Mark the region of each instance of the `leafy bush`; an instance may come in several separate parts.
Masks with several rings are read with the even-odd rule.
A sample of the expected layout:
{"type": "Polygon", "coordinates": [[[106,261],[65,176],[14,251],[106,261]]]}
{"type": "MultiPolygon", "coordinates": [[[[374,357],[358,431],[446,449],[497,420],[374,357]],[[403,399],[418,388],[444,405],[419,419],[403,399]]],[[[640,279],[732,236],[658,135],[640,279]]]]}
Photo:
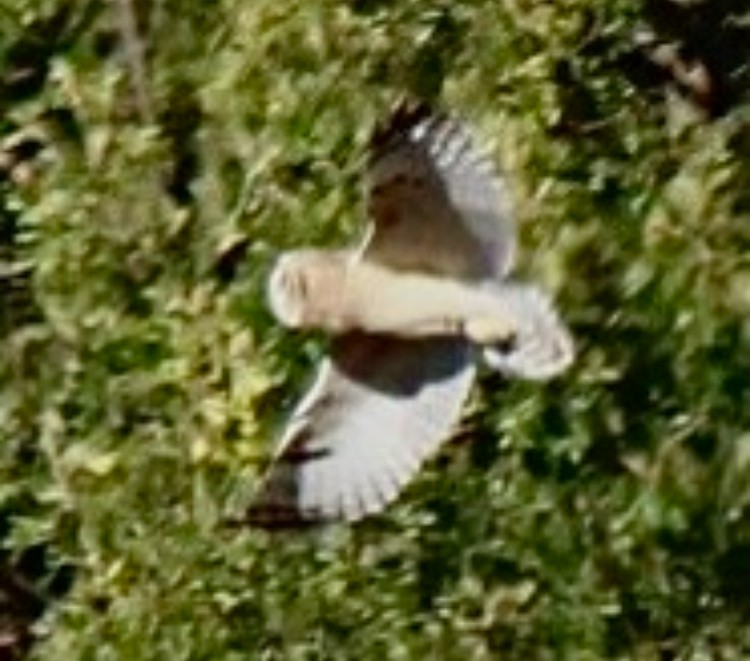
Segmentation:
{"type": "Polygon", "coordinates": [[[41,659],[539,658],[728,659],[750,655],[750,379],[750,107],[747,95],[748,21],[740,3],[611,2],[395,3],[388,0],[118,3],[16,0],[0,12],[0,329],[6,349],[0,356],[0,650],[41,659]],[[247,502],[277,431],[325,347],[320,337],[297,337],[278,328],[264,308],[263,281],[274,255],[291,246],[352,241],[361,229],[363,153],[371,126],[404,93],[425,98],[470,118],[513,180],[524,249],[521,266],[554,290],[578,340],[579,360],[568,376],[547,385],[505,384],[487,374],[456,439],[387,515],[320,535],[279,537],[226,524],[247,502]]]}

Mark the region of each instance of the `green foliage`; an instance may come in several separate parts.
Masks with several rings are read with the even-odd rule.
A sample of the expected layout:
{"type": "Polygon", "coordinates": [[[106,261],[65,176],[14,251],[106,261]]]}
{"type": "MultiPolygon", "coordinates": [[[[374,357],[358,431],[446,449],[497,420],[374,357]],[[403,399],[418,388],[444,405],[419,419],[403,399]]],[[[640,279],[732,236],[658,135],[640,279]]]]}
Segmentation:
{"type": "MultiPolygon", "coordinates": [[[[240,2],[15,2],[0,11],[0,331],[4,345],[0,363],[0,650],[39,659],[494,659],[734,659],[750,655],[750,266],[750,101],[742,93],[733,32],[723,33],[722,50],[696,42],[691,14],[662,31],[664,2],[434,2],[259,0],[240,2]],[[513,179],[523,239],[522,268],[554,290],[578,340],[579,360],[570,374],[548,385],[499,383],[487,374],[455,443],[386,515],[353,527],[310,536],[273,537],[226,523],[247,503],[273,439],[324,347],[319,338],[297,337],[278,328],[264,308],[263,281],[274,254],[293,245],[337,243],[358,236],[363,210],[359,180],[372,124],[404,93],[425,98],[470,117],[513,179]],[[689,42],[694,60],[728,93],[705,106],[640,47],[637,35],[649,24],[659,37],[689,42]]],[[[724,2],[721,24],[746,37],[747,16],[724,2]]]]}

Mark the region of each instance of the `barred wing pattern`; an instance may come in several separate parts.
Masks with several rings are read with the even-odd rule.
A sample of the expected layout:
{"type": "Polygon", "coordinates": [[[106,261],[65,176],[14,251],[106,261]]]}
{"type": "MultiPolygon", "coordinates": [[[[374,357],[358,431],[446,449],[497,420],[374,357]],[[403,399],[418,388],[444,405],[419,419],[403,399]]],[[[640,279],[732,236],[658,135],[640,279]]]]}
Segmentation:
{"type": "Polygon", "coordinates": [[[354,334],[335,339],[331,357],[320,368],[316,381],[293,414],[264,487],[250,511],[250,521],[271,528],[295,527],[338,520],[352,521],[381,510],[394,499],[450,432],[474,379],[474,369],[470,346],[461,338],[435,338],[407,341],[381,336],[354,334]]]}
{"type": "Polygon", "coordinates": [[[507,185],[497,172],[489,159],[475,151],[468,130],[456,120],[433,114],[426,106],[401,107],[396,110],[388,123],[375,132],[371,141],[371,154],[368,178],[369,211],[373,221],[372,231],[363,248],[363,259],[376,261],[397,269],[410,269],[470,279],[497,279],[507,274],[513,265],[516,247],[515,227],[507,185]]]}

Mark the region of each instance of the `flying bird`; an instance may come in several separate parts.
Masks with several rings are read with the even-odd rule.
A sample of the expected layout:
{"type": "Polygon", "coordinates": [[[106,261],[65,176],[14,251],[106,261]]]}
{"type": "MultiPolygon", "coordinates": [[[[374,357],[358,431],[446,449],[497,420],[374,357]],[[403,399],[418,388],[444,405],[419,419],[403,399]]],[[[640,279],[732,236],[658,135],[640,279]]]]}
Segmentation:
{"type": "Polygon", "coordinates": [[[548,295],[536,286],[509,280],[516,256],[516,232],[507,184],[487,157],[478,152],[464,123],[433,111],[425,105],[401,104],[372,134],[366,177],[369,224],[364,241],[357,248],[336,250],[303,249],[282,254],[268,279],[268,298],[271,309],[282,325],[301,330],[319,328],[332,336],[330,353],[320,367],[312,386],[294,411],[247,518],[253,523],[271,528],[356,520],[380,512],[393,501],[429,458],[450,435],[474,381],[478,359],[507,376],[542,381],[562,373],[574,359],[573,341],[548,295]]]}

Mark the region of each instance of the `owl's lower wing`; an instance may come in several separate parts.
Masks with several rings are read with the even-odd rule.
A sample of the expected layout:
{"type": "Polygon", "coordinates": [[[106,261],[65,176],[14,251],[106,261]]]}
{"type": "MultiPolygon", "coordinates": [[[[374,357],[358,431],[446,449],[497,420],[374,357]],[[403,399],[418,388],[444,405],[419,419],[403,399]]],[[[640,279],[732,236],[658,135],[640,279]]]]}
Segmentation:
{"type": "Polygon", "coordinates": [[[491,286],[491,290],[506,311],[516,330],[514,343],[502,346],[488,346],[484,348],[484,359],[489,366],[511,377],[533,380],[545,380],[555,377],[567,369],[574,360],[575,352],[573,340],[569,330],[559,316],[550,297],[540,289],[532,285],[520,284],[500,284],[491,286]]]}
{"type": "Polygon", "coordinates": [[[474,371],[470,345],[458,338],[432,338],[421,340],[401,340],[377,335],[353,334],[336,339],[331,356],[322,366],[315,382],[294,413],[276,456],[249,513],[249,520],[258,525],[274,528],[339,521],[353,521],[380,511],[394,499],[447,437],[458,418],[473,381],[474,371]]]}

